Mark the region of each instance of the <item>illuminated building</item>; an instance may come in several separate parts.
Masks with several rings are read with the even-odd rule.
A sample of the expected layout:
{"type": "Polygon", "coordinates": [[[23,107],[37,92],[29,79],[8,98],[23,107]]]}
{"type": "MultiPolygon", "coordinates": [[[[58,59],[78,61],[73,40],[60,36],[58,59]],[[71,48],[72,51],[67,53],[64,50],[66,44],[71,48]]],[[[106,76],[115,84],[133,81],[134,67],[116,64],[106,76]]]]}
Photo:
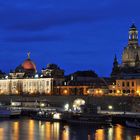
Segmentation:
{"type": "Polygon", "coordinates": [[[46,68],[47,69],[42,69],[42,71],[43,77],[47,77],[48,79],[48,77],[59,78],[64,78],[64,70],[60,69],[56,64],[48,64],[46,68]]]}
{"type": "Polygon", "coordinates": [[[132,95],[136,96],[140,95],[140,79],[118,79],[115,81],[117,82],[112,85],[110,85],[110,93],[113,93],[115,95],[130,95],[134,96],[132,95]]]}
{"type": "Polygon", "coordinates": [[[129,30],[128,43],[126,47],[124,47],[124,50],[122,56],[122,63],[120,64],[118,63],[116,55],[115,56],[113,64],[113,70],[112,68],[111,78],[114,78],[115,80],[115,81],[109,84],[110,93],[113,95],[135,95],[140,95],[140,47],[138,43],[138,31],[135,25],[133,24],[130,28],[129,30]]]}
{"type": "Polygon", "coordinates": [[[5,75],[4,73],[2,77],[1,75],[0,84],[0,94],[49,94],[47,95],[52,94],[53,90],[54,83],[58,83],[56,82],[59,81],[59,77],[58,79],[54,79],[54,78],[50,76],[51,77],[44,77],[43,74],[37,74],[36,66],[34,62],[30,59],[30,53],[28,53],[28,58],[20,65],[13,71],[10,71],[9,75],[5,75]]]}
{"type": "Polygon", "coordinates": [[[63,85],[57,85],[54,90],[55,90],[56,95],[57,94],[66,95],[98,95],[96,96],[102,95],[108,93],[109,89],[108,91],[108,86],[105,81],[104,79],[98,77],[98,75],[93,71],[78,71],[65,77],[65,82],[64,80],[63,85]]]}
{"type": "Polygon", "coordinates": [[[7,75],[6,75],[1,72],[2,74],[0,81],[0,94],[43,94],[50,95],[54,94],[63,95],[101,95],[107,93],[108,93],[108,88],[104,80],[104,79],[98,77],[98,75],[93,71],[78,71],[74,73],[67,76],[64,76],[64,70],[59,68],[56,64],[48,64],[46,68],[42,70],[40,74],[37,73],[36,65],[35,64],[30,58],[30,53],[28,53],[28,58],[13,71],[12,71],[7,75]]]}
{"type": "Polygon", "coordinates": [[[113,64],[113,68],[112,70],[111,77],[119,78],[130,77],[138,77],[136,78],[140,77],[140,47],[138,43],[138,31],[134,24],[130,27],[129,32],[128,43],[126,47],[124,47],[124,50],[122,56],[122,64],[119,64],[117,60],[117,57],[115,56],[113,64]]]}
{"type": "Polygon", "coordinates": [[[62,84],[64,80],[64,70],[59,68],[56,64],[48,64],[46,68],[44,69],[42,69],[42,77],[45,78],[51,78],[55,79],[53,83],[55,85],[53,86],[58,85],[62,85],[62,84]]]}

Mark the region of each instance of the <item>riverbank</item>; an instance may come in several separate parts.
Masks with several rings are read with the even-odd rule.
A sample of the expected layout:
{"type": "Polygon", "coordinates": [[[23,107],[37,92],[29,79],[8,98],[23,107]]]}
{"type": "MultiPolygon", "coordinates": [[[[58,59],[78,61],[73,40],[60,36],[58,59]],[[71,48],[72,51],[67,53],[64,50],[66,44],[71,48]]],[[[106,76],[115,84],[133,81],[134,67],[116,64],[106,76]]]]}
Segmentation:
{"type": "Polygon", "coordinates": [[[0,102],[6,103],[7,104],[12,101],[25,102],[32,102],[41,101],[45,101],[52,106],[62,107],[67,103],[69,103],[71,105],[74,101],[74,100],[79,98],[85,100],[86,103],[89,104],[94,104],[98,106],[103,110],[107,110],[110,105],[112,106],[112,110],[117,111],[125,111],[123,110],[130,111],[140,111],[140,97],[121,96],[82,96],[78,95],[68,96],[58,96],[54,95],[50,96],[42,95],[7,95],[0,95],[0,102]]]}

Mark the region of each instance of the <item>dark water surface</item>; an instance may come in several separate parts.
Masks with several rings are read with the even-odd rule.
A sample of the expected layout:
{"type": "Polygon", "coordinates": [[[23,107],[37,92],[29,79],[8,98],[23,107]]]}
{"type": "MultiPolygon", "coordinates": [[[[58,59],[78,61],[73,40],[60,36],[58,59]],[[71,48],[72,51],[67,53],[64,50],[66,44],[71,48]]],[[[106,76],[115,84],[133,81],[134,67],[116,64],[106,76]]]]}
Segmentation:
{"type": "Polygon", "coordinates": [[[67,125],[58,123],[54,123],[37,121],[30,119],[25,118],[23,119],[1,120],[0,121],[0,140],[140,140],[140,129],[136,129],[128,128],[125,127],[120,125],[116,125],[111,127],[91,126],[81,125],[67,125]]]}

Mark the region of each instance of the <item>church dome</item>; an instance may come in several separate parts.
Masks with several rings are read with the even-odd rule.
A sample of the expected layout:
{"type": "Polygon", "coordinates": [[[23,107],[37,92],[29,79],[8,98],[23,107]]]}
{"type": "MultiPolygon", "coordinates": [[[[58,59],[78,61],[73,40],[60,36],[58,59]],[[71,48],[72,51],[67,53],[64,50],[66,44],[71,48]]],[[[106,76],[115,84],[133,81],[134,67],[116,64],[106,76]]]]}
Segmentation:
{"type": "Polygon", "coordinates": [[[129,38],[127,47],[125,47],[123,52],[122,59],[122,65],[124,66],[128,66],[132,67],[135,66],[136,57],[137,55],[140,59],[140,48],[138,44],[138,32],[136,27],[133,23],[129,30],[129,38]]]}
{"type": "Polygon", "coordinates": [[[140,47],[135,47],[137,48],[133,47],[127,47],[125,48],[124,49],[122,57],[122,61],[124,65],[132,66],[136,66],[135,65],[136,56],[138,55],[140,59],[140,47]]]}
{"type": "Polygon", "coordinates": [[[28,59],[24,61],[22,65],[22,67],[26,70],[36,70],[36,67],[34,63],[29,59],[28,59]]]}
{"type": "Polygon", "coordinates": [[[30,70],[36,72],[36,66],[34,62],[30,59],[30,53],[28,53],[28,59],[25,60],[22,64],[23,69],[25,70],[29,70],[30,72],[30,70]]]}

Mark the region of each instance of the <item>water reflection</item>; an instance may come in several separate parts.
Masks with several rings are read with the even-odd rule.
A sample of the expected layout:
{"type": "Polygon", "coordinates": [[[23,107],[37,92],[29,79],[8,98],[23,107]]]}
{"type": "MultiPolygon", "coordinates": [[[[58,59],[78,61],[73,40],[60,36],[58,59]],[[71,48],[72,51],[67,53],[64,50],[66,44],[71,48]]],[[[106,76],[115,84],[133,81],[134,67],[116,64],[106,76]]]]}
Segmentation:
{"type": "Polygon", "coordinates": [[[140,136],[136,135],[135,139],[136,138],[135,140],[140,140],[140,136]]]}
{"type": "Polygon", "coordinates": [[[28,126],[29,130],[28,132],[29,134],[28,133],[29,138],[27,139],[31,140],[34,140],[34,130],[35,124],[34,126],[35,121],[33,120],[29,120],[29,128],[28,126]]]}
{"type": "Polygon", "coordinates": [[[115,135],[114,133],[115,140],[123,140],[122,133],[123,135],[122,130],[123,132],[123,127],[121,125],[117,125],[115,128],[115,135]]]}
{"type": "Polygon", "coordinates": [[[4,129],[2,128],[0,128],[0,140],[4,140],[4,129]]]}
{"type": "Polygon", "coordinates": [[[69,140],[69,131],[70,131],[68,126],[64,126],[62,133],[62,140],[69,140]]]}
{"type": "Polygon", "coordinates": [[[95,136],[95,140],[104,140],[104,134],[105,136],[104,131],[103,129],[99,129],[97,130],[96,131],[95,136]]]}
{"type": "Polygon", "coordinates": [[[12,126],[13,124],[12,129],[13,127],[13,137],[10,138],[13,140],[19,140],[19,129],[20,131],[19,126],[19,122],[13,122],[12,126]]]}
{"type": "Polygon", "coordinates": [[[118,125],[111,127],[102,127],[75,125],[69,125],[57,123],[44,122],[31,120],[32,119],[21,119],[19,120],[13,120],[1,121],[0,124],[0,140],[47,140],[140,140],[140,131],[136,129],[132,129],[124,127],[120,125],[118,125]]]}

